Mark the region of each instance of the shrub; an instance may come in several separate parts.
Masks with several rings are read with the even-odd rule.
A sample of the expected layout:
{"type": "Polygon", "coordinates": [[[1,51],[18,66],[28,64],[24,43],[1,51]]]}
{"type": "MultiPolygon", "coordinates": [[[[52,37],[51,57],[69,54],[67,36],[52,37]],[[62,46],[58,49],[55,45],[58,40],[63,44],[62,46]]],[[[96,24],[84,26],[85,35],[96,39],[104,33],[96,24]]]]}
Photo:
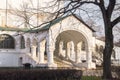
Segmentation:
{"type": "Polygon", "coordinates": [[[70,79],[71,80],[81,80],[82,72],[81,70],[69,69],[4,69],[0,70],[0,80],[66,80],[70,79]]]}

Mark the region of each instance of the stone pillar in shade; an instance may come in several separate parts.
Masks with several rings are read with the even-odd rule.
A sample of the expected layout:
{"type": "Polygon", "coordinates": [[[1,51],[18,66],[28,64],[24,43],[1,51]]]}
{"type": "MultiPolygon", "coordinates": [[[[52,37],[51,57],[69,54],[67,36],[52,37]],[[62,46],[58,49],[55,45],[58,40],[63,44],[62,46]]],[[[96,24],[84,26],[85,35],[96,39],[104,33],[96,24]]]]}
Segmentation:
{"type": "Polygon", "coordinates": [[[77,44],[76,55],[76,63],[77,63],[81,62],[80,57],[81,56],[83,55],[80,55],[82,46],[82,41],[77,44]]]}
{"type": "Polygon", "coordinates": [[[33,59],[34,58],[36,58],[36,50],[37,46],[31,46],[31,51],[33,59]]]}
{"type": "Polygon", "coordinates": [[[45,48],[45,44],[46,40],[44,40],[40,42],[39,45],[39,50],[38,48],[39,54],[39,63],[44,63],[44,56],[45,48]]]}

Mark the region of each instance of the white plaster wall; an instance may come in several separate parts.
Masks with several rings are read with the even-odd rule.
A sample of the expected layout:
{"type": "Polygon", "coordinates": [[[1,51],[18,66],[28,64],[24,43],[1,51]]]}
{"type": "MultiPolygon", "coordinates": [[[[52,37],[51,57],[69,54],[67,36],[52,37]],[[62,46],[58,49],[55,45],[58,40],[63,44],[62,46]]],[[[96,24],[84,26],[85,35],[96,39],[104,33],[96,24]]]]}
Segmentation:
{"type": "Polygon", "coordinates": [[[37,35],[36,33],[38,40],[38,42],[43,41],[41,40],[46,39],[48,32],[49,31],[43,31],[39,32],[37,35]]]}
{"type": "Polygon", "coordinates": [[[99,45],[97,46],[103,45],[101,46],[105,46],[105,42],[101,40],[97,39],[95,39],[95,44],[99,45]]]}
{"type": "Polygon", "coordinates": [[[15,41],[15,48],[13,49],[0,49],[0,67],[18,67],[19,65],[18,60],[19,62],[19,56],[23,50],[20,49],[20,37],[18,34],[17,36],[18,32],[14,31],[0,31],[0,34],[7,34],[13,37],[15,41]]]}
{"type": "Polygon", "coordinates": [[[93,46],[94,44],[93,51],[93,52],[97,52],[95,50],[96,48],[96,44],[98,47],[103,46],[104,49],[105,45],[105,42],[96,38],[94,38],[93,41],[93,46]]]}
{"type": "MultiPolygon", "coordinates": [[[[117,61],[118,59],[120,64],[120,48],[120,47],[114,46],[114,48],[113,48],[115,51],[115,58],[117,61]]],[[[98,46],[103,45],[101,46],[105,47],[105,42],[98,39],[95,39],[95,44],[93,45],[97,44],[98,46]]]]}
{"type": "Polygon", "coordinates": [[[115,58],[120,61],[120,47],[115,46],[114,48],[115,52],[115,58]]]}
{"type": "Polygon", "coordinates": [[[15,67],[19,66],[19,53],[11,52],[0,52],[0,67],[15,67]]]}

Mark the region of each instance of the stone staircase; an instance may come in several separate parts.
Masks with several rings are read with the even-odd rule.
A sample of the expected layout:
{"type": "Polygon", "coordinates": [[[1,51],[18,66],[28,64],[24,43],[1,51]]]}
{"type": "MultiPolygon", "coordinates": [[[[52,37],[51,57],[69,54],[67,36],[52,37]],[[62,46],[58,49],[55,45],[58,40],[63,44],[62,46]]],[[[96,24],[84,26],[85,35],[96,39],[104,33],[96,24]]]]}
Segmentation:
{"type": "Polygon", "coordinates": [[[73,68],[73,67],[72,63],[61,59],[57,57],[54,57],[54,61],[56,65],[57,63],[57,67],[60,68],[73,68]]]}
{"type": "Polygon", "coordinates": [[[31,54],[29,53],[25,54],[22,54],[21,57],[23,58],[22,63],[23,64],[28,63],[32,64],[33,67],[37,65],[38,63],[38,59],[37,58],[33,58],[31,54]]]}
{"type": "Polygon", "coordinates": [[[79,70],[83,69],[87,69],[83,66],[86,64],[82,63],[76,63],[70,60],[66,59],[62,57],[54,57],[54,61],[57,65],[58,68],[63,68],[76,69],[81,69],[79,70]]]}

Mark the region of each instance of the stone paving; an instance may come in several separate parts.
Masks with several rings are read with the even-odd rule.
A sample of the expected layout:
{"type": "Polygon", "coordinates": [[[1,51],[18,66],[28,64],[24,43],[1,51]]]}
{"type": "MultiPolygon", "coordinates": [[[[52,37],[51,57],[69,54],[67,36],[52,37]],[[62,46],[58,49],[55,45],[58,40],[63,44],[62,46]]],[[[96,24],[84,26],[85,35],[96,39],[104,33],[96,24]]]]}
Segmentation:
{"type": "Polygon", "coordinates": [[[83,72],[83,76],[102,76],[102,72],[103,74],[102,70],[84,70],[83,72]]]}

